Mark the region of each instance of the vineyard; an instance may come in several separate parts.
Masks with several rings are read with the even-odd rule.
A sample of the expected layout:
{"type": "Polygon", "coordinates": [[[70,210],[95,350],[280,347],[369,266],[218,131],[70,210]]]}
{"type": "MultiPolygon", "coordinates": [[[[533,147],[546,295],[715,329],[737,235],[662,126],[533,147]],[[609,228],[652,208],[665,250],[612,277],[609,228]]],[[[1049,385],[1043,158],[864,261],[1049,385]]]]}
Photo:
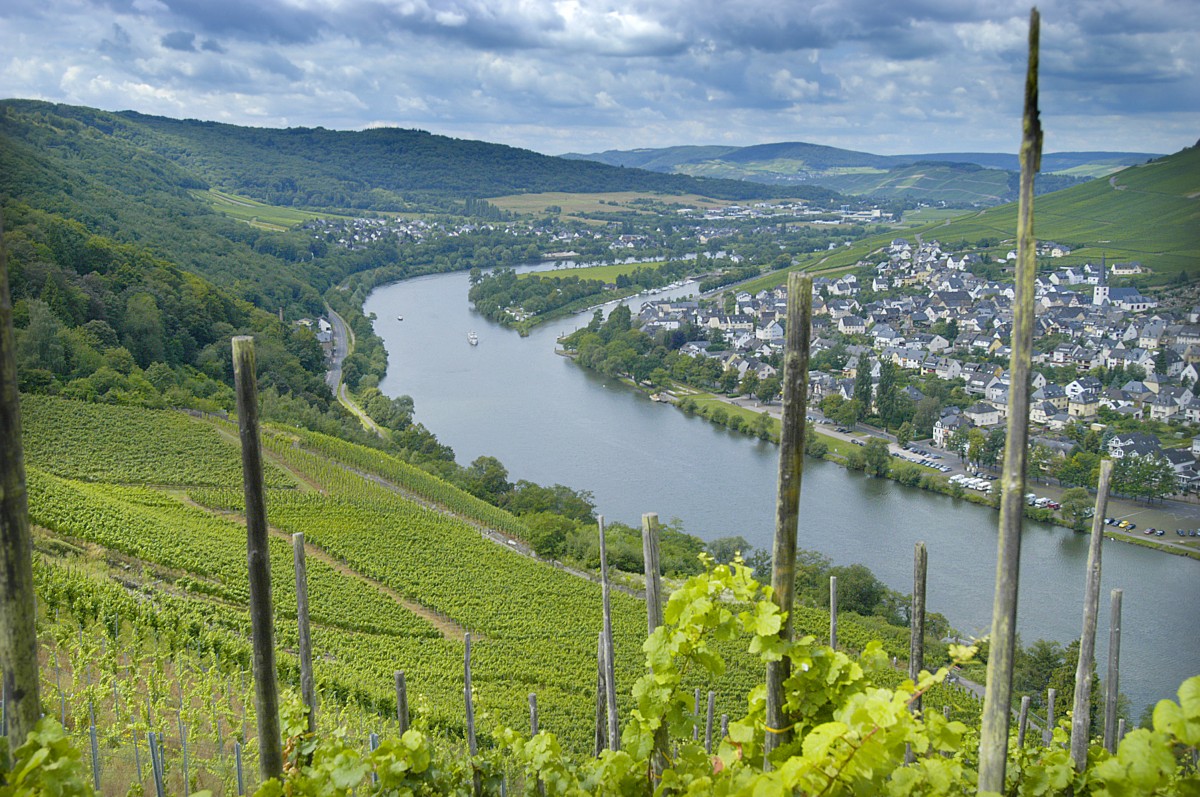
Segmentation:
{"type": "MultiPolygon", "coordinates": [[[[162,734],[177,777],[183,777],[180,725],[191,742],[188,763],[193,786],[231,794],[233,739],[245,743],[244,758],[252,760],[254,710],[250,695],[245,524],[236,433],[221,419],[37,397],[23,402],[30,514],[37,531],[39,618],[47,714],[61,718],[78,748],[89,750],[87,709],[100,715],[98,748],[104,767],[132,783],[150,729],[162,734]]],[[[480,721],[491,726],[528,727],[528,695],[536,692],[542,729],[554,732],[567,750],[590,750],[596,699],[596,639],[602,623],[600,586],[494,541],[522,537],[521,522],[409,464],[372,450],[298,430],[276,429],[264,435],[272,585],[280,672],[285,683],[298,683],[296,603],[290,534],[303,531],[310,553],[307,571],[316,678],[322,698],[321,724],[346,716],[364,750],[368,733],[387,733],[396,711],[392,673],[404,669],[421,727],[455,745],[463,738],[463,634],[472,633],[472,680],[480,721]]],[[[635,707],[630,689],[644,670],[645,605],[619,590],[612,597],[617,692],[622,713],[635,707]]],[[[746,712],[746,696],[761,676],[761,664],[732,642],[715,645],[729,663],[723,673],[687,674],[687,688],[713,692],[717,713],[737,717],[746,712]]],[[[952,717],[970,720],[979,714],[975,698],[939,684],[930,693],[931,704],[952,706],[952,717]]],[[[802,608],[796,618],[801,629],[822,639],[828,634],[829,612],[802,608]]],[[[840,635],[850,648],[861,648],[876,635],[843,619],[840,635]]],[[[884,656],[907,657],[907,633],[887,640],[884,656]]],[[[905,677],[888,667],[877,676],[894,687],[905,677]]],[[[140,781],[149,788],[149,767],[140,781]]]]}

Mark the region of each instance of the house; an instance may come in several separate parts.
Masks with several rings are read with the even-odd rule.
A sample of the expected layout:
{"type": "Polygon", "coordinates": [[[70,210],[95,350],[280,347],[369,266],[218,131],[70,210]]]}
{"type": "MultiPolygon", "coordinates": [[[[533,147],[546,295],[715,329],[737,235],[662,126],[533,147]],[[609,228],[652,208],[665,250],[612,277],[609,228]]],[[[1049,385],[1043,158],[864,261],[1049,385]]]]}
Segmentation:
{"type": "Polygon", "coordinates": [[[854,315],[842,316],[838,321],[838,330],[844,334],[864,334],[866,330],[865,322],[861,317],[854,315]]]}
{"type": "Polygon", "coordinates": [[[935,422],[933,429],[933,444],[943,449],[947,448],[949,439],[960,429],[968,430],[973,427],[973,423],[956,409],[952,408],[953,412],[945,414],[935,422]]]}
{"type": "Polygon", "coordinates": [[[1072,419],[1086,420],[1095,419],[1099,406],[1099,392],[1083,392],[1068,400],[1067,413],[1072,419]]]}
{"type": "Polygon", "coordinates": [[[1102,391],[1103,387],[1102,383],[1095,377],[1091,376],[1084,376],[1069,383],[1064,389],[1069,400],[1076,398],[1083,393],[1091,393],[1098,394],[1102,391]]]}
{"type": "Polygon", "coordinates": [[[1001,411],[995,406],[986,402],[977,402],[963,411],[963,415],[975,426],[980,427],[986,427],[998,425],[1001,420],[1001,411]]]}
{"type": "Polygon", "coordinates": [[[1155,435],[1137,432],[1131,433],[1118,433],[1110,439],[1107,446],[1110,456],[1114,459],[1119,459],[1128,456],[1157,456],[1161,450],[1161,442],[1155,435]]]}

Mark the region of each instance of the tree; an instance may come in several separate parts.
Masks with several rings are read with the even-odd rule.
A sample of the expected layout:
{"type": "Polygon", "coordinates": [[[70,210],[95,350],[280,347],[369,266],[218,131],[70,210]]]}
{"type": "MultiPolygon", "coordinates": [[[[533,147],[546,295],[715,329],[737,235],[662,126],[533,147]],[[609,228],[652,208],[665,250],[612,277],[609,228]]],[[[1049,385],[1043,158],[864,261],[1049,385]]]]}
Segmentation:
{"type": "Polygon", "coordinates": [[[951,435],[947,442],[948,448],[958,454],[960,462],[964,460],[969,450],[970,442],[969,431],[966,426],[959,426],[951,435]]]}
{"type": "Polygon", "coordinates": [[[896,435],[896,443],[902,448],[912,441],[914,429],[912,423],[906,421],[900,425],[896,435]]]}
{"type": "Polygon", "coordinates": [[[488,456],[480,456],[464,471],[465,488],[474,495],[490,503],[496,503],[507,493],[512,490],[513,485],[508,482],[508,471],[498,459],[488,456]]]}
{"type": "Polygon", "coordinates": [[[983,431],[978,428],[971,428],[967,433],[967,459],[972,462],[980,465],[984,462],[987,438],[983,431]]]}
{"type": "Polygon", "coordinates": [[[727,564],[733,561],[737,554],[748,555],[752,547],[742,536],[732,536],[719,538],[708,543],[706,547],[708,552],[718,563],[727,564]]]}
{"type": "Polygon", "coordinates": [[[853,399],[857,401],[862,409],[863,416],[870,414],[873,396],[872,391],[871,362],[868,356],[863,355],[859,360],[853,387],[853,399]]]}
{"type": "Polygon", "coordinates": [[[865,471],[871,475],[886,476],[890,468],[890,456],[887,441],[881,438],[871,437],[864,448],[866,463],[865,471]]]}
{"type": "Polygon", "coordinates": [[[1033,481],[1045,481],[1048,473],[1052,455],[1049,449],[1042,445],[1035,443],[1030,448],[1027,455],[1027,467],[1026,478],[1033,481]]]}
{"type": "Polygon", "coordinates": [[[830,417],[836,422],[844,426],[852,427],[858,422],[861,412],[861,405],[857,399],[851,399],[850,401],[846,401],[839,405],[830,417]]]}
{"type": "Polygon", "coordinates": [[[757,397],[765,404],[769,404],[774,398],[778,396],[781,390],[781,379],[775,375],[761,381],[756,392],[757,397]]]}
{"type": "Polygon", "coordinates": [[[1093,507],[1094,503],[1090,493],[1085,487],[1072,487],[1063,492],[1060,499],[1062,516],[1070,525],[1073,530],[1082,530],[1086,527],[1087,513],[1093,507]]]}
{"type": "Polygon", "coordinates": [[[738,384],[738,390],[742,395],[753,396],[758,389],[760,380],[756,371],[748,368],[738,384]]]}
{"type": "Polygon", "coordinates": [[[134,356],[140,366],[147,367],[150,363],[164,358],[164,336],[161,312],[153,295],[144,292],[131,295],[126,303],[123,342],[125,346],[134,356]]]}
{"type": "Polygon", "coordinates": [[[891,360],[881,360],[879,380],[876,391],[876,402],[878,413],[886,425],[893,425],[896,421],[899,388],[897,383],[898,367],[891,360]]]}

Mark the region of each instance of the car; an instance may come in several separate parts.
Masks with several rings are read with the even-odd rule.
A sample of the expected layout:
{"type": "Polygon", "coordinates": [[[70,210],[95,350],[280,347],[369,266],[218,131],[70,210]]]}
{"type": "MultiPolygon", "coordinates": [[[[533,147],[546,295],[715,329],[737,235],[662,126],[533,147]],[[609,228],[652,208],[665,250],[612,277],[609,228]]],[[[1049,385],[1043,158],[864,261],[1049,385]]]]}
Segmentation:
{"type": "Polygon", "coordinates": [[[1149,527],[1143,531],[1144,535],[1152,535],[1154,534],[1156,530],[1152,527],[1149,527]]]}
{"type": "Polygon", "coordinates": [[[1047,507],[1053,510],[1057,510],[1061,509],[1061,503],[1052,500],[1047,503],[1047,507]]]}
{"type": "Polygon", "coordinates": [[[1106,525],[1110,525],[1113,526],[1117,525],[1116,519],[1112,517],[1106,517],[1104,521],[1106,525]]]}
{"type": "Polygon", "coordinates": [[[1156,535],[1160,537],[1164,535],[1165,531],[1161,529],[1157,529],[1159,530],[1156,530],[1156,535]]]}
{"type": "Polygon", "coordinates": [[[1130,525],[1129,521],[1125,520],[1121,520],[1116,523],[1118,528],[1127,529],[1130,525]]]}
{"type": "Polygon", "coordinates": [[[1131,531],[1136,530],[1137,526],[1135,523],[1128,523],[1127,527],[1127,530],[1131,531]]]}
{"type": "Polygon", "coordinates": [[[1181,537],[1186,536],[1183,529],[1177,529],[1177,535],[1181,537]]]}

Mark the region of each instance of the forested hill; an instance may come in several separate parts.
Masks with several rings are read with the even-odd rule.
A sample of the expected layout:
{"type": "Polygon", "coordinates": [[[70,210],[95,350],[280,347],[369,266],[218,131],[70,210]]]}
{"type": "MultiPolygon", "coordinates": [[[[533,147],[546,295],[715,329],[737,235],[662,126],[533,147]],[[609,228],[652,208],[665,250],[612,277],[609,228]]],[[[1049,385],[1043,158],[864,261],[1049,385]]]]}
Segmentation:
{"type": "Polygon", "coordinates": [[[708,180],[552,157],[517,148],[479,141],[455,139],[418,130],[383,128],[361,131],[337,131],[320,128],[252,128],[193,120],[178,120],[129,112],[111,113],[94,109],[12,99],[0,104],[7,114],[35,115],[65,132],[79,134],[86,130],[121,144],[132,144],[186,170],[191,179],[272,204],[301,207],[390,211],[447,209],[464,199],[533,192],[659,191],[670,194],[693,193],[724,199],[746,199],[791,196],[826,199],[834,194],[826,188],[806,187],[799,192],[729,180],[708,180]]]}

